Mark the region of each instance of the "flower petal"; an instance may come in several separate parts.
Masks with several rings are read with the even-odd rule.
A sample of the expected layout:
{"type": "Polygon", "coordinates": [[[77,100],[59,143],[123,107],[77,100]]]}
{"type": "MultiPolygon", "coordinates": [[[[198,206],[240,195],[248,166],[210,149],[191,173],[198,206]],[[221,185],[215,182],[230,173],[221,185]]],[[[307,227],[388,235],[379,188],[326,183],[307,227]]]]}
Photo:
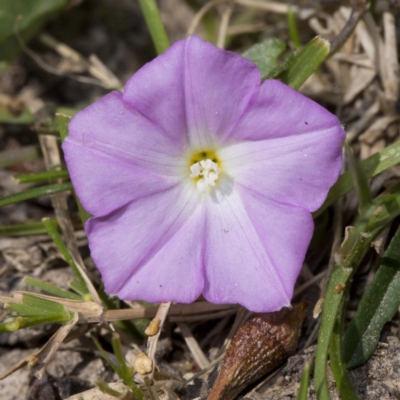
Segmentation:
{"type": "Polygon", "coordinates": [[[258,88],[260,83],[260,76],[258,68],[251,62],[236,54],[222,50],[206,42],[195,36],[192,36],[186,40],[185,57],[185,93],[187,122],[190,141],[192,146],[206,147],[231,131],[246,109],[251,98],[258,88]]]}
{"type": "Polygon", "coordinates": [[[155,59],[144,66],[133,75],[127,82],[124,89],[123,97],[125,101],[160,127],[170,139],[181,146],[186,145],[186,120],[184,90],[184,54],[186,41],[182,40],[177,42],[166,51],[155,59]]]}
{"type": "Polygon", "coordinates": [[[94,261],[100,271],[108,293],[115,294],[124,299],[146,300],[151,302],[164,301],[190,302],[195,300],[203,289],[202,249],[204,222],[204,212],[199,201],[199,194],[190,186],[186,187],[182,186],[135,201],[105,218],[92,218],[86,224],[85,228],[88,234],[91,253],[94,261]]]}
{"type": "Polygon", "coordinates": [[[311,132],[326,131],[330,129],[336,129],[337,133],[336,138],[340,144],[344,137],[344,132],[340,127],[337,117],[312,100],[279,81],[270,79],[265,81],[259,88],[257,92],[249,102],[246,112],[235,127],[229,134],[229,138],[234,141],[247,140],[262,140],[282,137],[297,136],[311,132]]]}
{"type": "Polygon", "coordinates": [[[313,218],[309,212],[301,208],[291,206],[274,201],[270,201],[257,193],[247,189],[240,190],[243,204],[248,216],[264,246],[265,250],[270,257],[272,263],[289,298],[292,297],[294,286],[303,264],[307,249],[311,240],[313,234],[314,226],[313,218]]]}
{"type": "Polygon", "coordinates": [[[177,184],[174,178],[156,174],[149,172],[97,150],[76,143],[71,141],[65,141],[63,145],[66,160],[71,178],[74,183],[75,190],[85,210],[97,217],[104,216],[112,212],[134,200],[152,194],[165,191],[167,189],[177,184]]]}
{"type": "Polygon", "coordinates": [[[97,150],[114,158],[158,174],[175,176],[180,173],[181,169],[177,160],[182,153],[183,149],[170,140],[159,127],[124,102],[121,93],[112,92],[76,114],[69,124],[69,134],[66,141],[92,149],[97,150]]]}
{"type": "Polygon", "coordinates": [[[329,189],[338,178],[341,168],[341,148],[343,136],[341,128],[337,125],[323,130],[310,133],[260,141],[248,141],[226,147],[219,152],[225,169],[235,183],[255,191],[272,200],[278,199],[280,202],[304,208],[311,212],[319,208],[325,199],[329,189]]]}
{"type": "MultiPolygon", "coordinates": [[[[285,306],[289,306],[293,288],[282,280],[287,275],[277,270],[286,266],[282,265],[274,265],[274,261],[268,253],[266,247],[266,242],[270,239],[266,234],[267,228],[257,231],[237,191],[231,191],[226,180],[222,180],[219,184],[220,192],[215,200],[207,202],[207,214],[205,262],[205,282],[204,295],[206,299],[214,303],[238,303],[255,312],[270,312],[278,310],[285,306]]],[[[294,266],[298,273],[298,265],[294,266]]],[[[261,213],[268,214],[268,210],[261,213]]]]}

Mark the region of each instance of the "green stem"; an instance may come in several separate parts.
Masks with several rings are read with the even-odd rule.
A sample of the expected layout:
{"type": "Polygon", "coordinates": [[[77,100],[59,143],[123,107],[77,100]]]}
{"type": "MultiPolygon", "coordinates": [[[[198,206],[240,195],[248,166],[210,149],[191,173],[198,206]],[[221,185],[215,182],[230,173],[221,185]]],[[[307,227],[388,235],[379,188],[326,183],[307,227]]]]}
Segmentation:
{"type": "Polygon", "coordinates": [[[45,181],[49,179],[57,179],[68,178],[69,176],[68,171],[64,169],[59,170],[50,171],[34,173],[18,174],[14,175],[14,179],[19,183],[28,183],[32,182],[45,181]]]}
{"type": "Polygon", "coordinates": [[[350,172],[352,176],[353,181],[358,200],[360,213],[367,209],[371,204],[372,198],[370,190],[369,183],[364,170],[359,163],[356,162],[354,155],[352,150],[347,142],[345,142],[345,148],[348,156],[349,162],[350,172]]]}
{"type": "Polygon", "coordinates": [[[71,292],[67,290],[64,290],[50,283],[42,281],[41,280],[30,277],[25,277],[24,279],[23,277],[23,282],[34,287],[38,288],[43,291],[56,296],[73,300],[82,300],[82,297],[71,292]]]}
{"type": "Polygon", "coordinates": [[[321,326],[319,331],[314,373],[315,387],[318,400],[329,400],[330,396],[326,369],[328,358],[328,354],[334,328],[339,312],[343,306],[344,296],[346,291],[346,287],[352,275],[357,264],[373,239],[371,234],[368,238],[364,235],[359,235],[352,250],[342,263],[336,265],[330,278],[324,302],[321,321],[321,326]]]}
{"type": "Polygon", "coordinates": [[[86,288],[86,292],[89,292],[87,288],[86,283],[74,261],[72,256],[58,231],[58,225],[56,220],[48,218],[45,218],[42,220],[46,228],[49,235],[52,239],[65,260],[70,266],[79,280],[80,283],[86,288]]]}
{"type": "Polygon", "coordinates": [[[296,19],[296,13],[290,8],[287,15],[288,21],[289,35],[292,42],[296,49],[299,49],[301,46],[300,36],[296,19]]]}
{"type": "MultiPolygon", "coordinates": [[[[364,254],[370,246],[370,244],[382,228],[400,214],[400,197],[398,193],[386,195],[378,197],[374,202],[359,218],[352,231],[335,256],[342,258],[342,261],[338,261],[331,275],[326,293],[322,312],[321,325],[319,332],[316,354],[314,380],[318,400],[326,400],[330,399],[326,367],[328,358],[329,349],[332,343],[335,324],[340,315],[340,311],[343,311],[343,304],[345,295],[349,289],[349,285],[352,277],[364,254]]],[[[338,379],[347,388],[343,389],[350,395],[351,391],[348,378],[343,376],[338,379]]],[[[337,354],[333,354],[335,364],[335,356],[342,357],[337,354]]],[[[339,367],[336,371],[340,373],[339,367]]]]}
{"type": "Polygon", "coordinates": [[[347,370],[342,360],[341,349],[344,327],[344,315],[343,310],[344,302],[342,302],[341,309],[339,312],[332,334],[329,351],[329,356],[332,370],[338,390],[342,399],[345,400],[358,400],[356,393],[347,370]]]}
{"type": "Polygon", "coordinates": [[[71,183],[61,183],[63,184],[58,184],[43,186],[31,189],[12,195],[0,198],[0,207],[31,199],[34,198],[45,195],[49,195],[60,192],[70,190],[73,188],[71,183]]]}
{"type": "Polygon", "coordinates": [[[311,362],[310,361],[306,361],[304,365],[304,369],[302,374],[300,386],[298,393],[297,400],[307,400],[308,398],[309,380],[310,374],[311,362]]]}
{"type": "Polygon", "coordinates": [[[155,0],[139,0],[140,6],[144,15],[145,20],[151,36],[157,53],[160,54],[167,50],[170,45],[169,40],[165,31],[163,23],[161,19],[157,5],[155,0]]]}
{"type": "Polygon", "coordinates": [[[43,222],[34,222],[32,223],[22,224],[7,226],[0,226],[0,237],[11,236],[11,237],[32,235],[45,234],[48,232],[44,226],[43,222]]]}
{"type": "MultiPolygon", "coordinates": [[[[364,171],[366,178],[371,178],[392,167],[400,162],[400,141],[399,141],[379,152],[374,154],[366,159],[359,163],[359,167],[364,171]]],[[[355,186],[350,171],[347,171],[339,177],[338,181],[332,186],[324,203],[318,210],[313,213],[314,219],[318,216],[337,200],[348,192],[355,186]]]]}

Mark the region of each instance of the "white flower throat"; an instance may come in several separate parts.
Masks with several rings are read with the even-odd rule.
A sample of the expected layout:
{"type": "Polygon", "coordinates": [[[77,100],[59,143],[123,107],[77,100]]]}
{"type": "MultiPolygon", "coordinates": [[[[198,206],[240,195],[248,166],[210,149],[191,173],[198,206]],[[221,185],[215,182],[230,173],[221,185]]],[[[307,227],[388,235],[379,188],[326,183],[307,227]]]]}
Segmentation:
{"type": "Polygon", "coordinates": [[[217,163],[207,158],[207,159],[196,162],[189,167],[191,172],[190,177],[193,178],[198,178],[196,184],[198,191],[202,192],[206,192],[209,186],[215,187],[215,181],[217,180],[220,173],[220,169],[217,164],[217,163]]]}

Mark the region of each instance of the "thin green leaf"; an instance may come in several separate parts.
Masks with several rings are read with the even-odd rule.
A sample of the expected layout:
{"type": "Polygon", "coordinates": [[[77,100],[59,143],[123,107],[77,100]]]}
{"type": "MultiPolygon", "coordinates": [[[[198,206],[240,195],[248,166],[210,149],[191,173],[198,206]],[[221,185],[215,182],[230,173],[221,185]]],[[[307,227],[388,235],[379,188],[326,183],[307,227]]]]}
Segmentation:
{"type": "Polygon", "coordinates": [[[374,279],[362,298],[357,311],[350,324],[345,334],[342,349],[343,359],[347,366],[351,368],[361,364],[368,360],[378,345],[381,331],[385,323],[391,320],[395,314],[400,304],[400,229],[399,227],[383,258],[382,263],[376,274],[374,279]]]}
{"type": "Polygon", "coordinates": [[[63,183],[61,184],[56,184],[52,185],[42,186],[24,191],[16,194],[0,198],[0,207],[31,199],[45,195],[49,195],[63,191],[72,190],[72,183],[63,183]]]}
{"type": "Polygon", "coordinates": [[[68,171],[65,169],[60,169],[58,170],[49,171],[43,172],[31,173],[21,174],[17,174],[13,176],[17,183],[28,183],[33,182],[46,181],[50,179],[57,179],[68,178],[69,176],[68,171]]]}
{"type": "Polygon", "coordinates": [[[45,218],[42,220],[46,228],[48,233],[53,240],[64,259],[70,266],[74,272],[81,284],[86,290],[85,295],[89,293],[85,281],[79,271],[78,267],[77,267],[71,254],[58,231],[58,225],[56,220],[48,218],[45,218]]]}
{"type": "Polygon", "coordinates": [[[117,360],[119,373],[120,378],[122,378],[124,382],[131,390],[139,400],[143,399],[143,394],[135,384],[132,378],[133,374],[133,370],[127,365],[123,351],[119,335],[115,332],[112,337],[112,345],[115,356],[117,360]]]}
{"type": "Polygon", "coordinates": [[[322,312],[321,325],[319,332],[316,356],[314,378],[315,386],[318,400],[325,400],[330,399],[326,369],[329,348],[331,344],[332,337],[337,319],[342,317],[343,307],[343,300],[348,289],[351,278],[366,251],[369,247],[372,241],[382,228],[400,214],[400,192],[395,194],[383,195],[376,199],[372,205],[360,215],[353,231],[346,239],[337,253],[338,261],[331,275],[326,293],[322,312]]]}
{"type": "Polygon", "coordinates": [[[46,234],[47,232],[43,222],[35,222],[31,223],[6,226],[0,226],[0,237],[11,236],[9,237],[26,236],[31,235],[46,234]]]}
{"type": "MultiPolygon", "coordinates": [[[[319,332],[315,363],[314,376],[314,382],[318,400],[330,400],[330,397],[326,370],[328,358],[328,352],[333,330],[337,316],[342,304],[344,291],[342,290],[339,294],[335,290],[336,285],[345,285],[348,281],[353,272],[352,268],[341,265],[337,265],[331,276],[327,290],[323,308],[321,324],[319,332]]],[[[368,245],[369,243],[365,244],[365,238],[359,238],[358,247],[368,245]]]]}
{"type": "Polygon", "coordinates": [[[296,17],[296,13],[290,8],[287,15],[288,21],[289,35],[291,40],[293,44],[297,49],[301,47],[301,44],[299,32],[296,17]]]}
{"type": "Polygon", "coordinates": [[[66,309],[62,304],[43,298],[37,296],[33,293],[22,293],[19,295],[23,298],[12,301],[10,301],[6,304],[6,308],[11,311],[17,312],[20,316],[34,316],[47,314],[64,313],[66,320],[69,320],[70,315],[66,309]]]}
{"type": "Polygon", "coordinates": [[[304,365],[304,367],[301,379],[300,386],[297,398],[297,400],[306,400],[308,399],[309,379],[310,375],[311,363],[310,361],[306,361],[304,365]]]}
{"type": "Polygon", "coordinates": [[[94,343],[101,355],[104,359],[114,371],[118,376],[119,372],[119,369],[117,365],[112,361],[110,357],[114,355],[111,354],[109,357],[109,355],[103,348],[97,338],[93,336],[92,339],[94,343]]]}
{"type": "Polygon", "coordinates": [[[254,45],[244,52],[242,56],[250,60],[256,64],[259,68],[262,80],[267,79],[270,75],[273,70],[277,67],[278,63],[278,59],[281,54],[285,51],[286,47],[285,42],[277,38],[268,38],[259,43],[254,45]]]}
{"type": "Polygon", "coordinates": [[[320,37],[316,37],[310,41],[296,57],[295,57],[287,71],[282,76],[282,80],[291,87],[298,90],[302,85],[316,70],[328,56],[330,51],[330,43],[326,40],[320,37]]]}
{"type": "MultiPolygon", "coordinates": [[[[371,178],[392,167],[395,165],[400,163],[400,142],[397,142],[392,145],[362,161],[359,164],[365,174],[366,178],[371,178]]],[[[322,206],[317,211],[312,214],[315,219],[318,216],[332,204],[341,197],[351,190],[354,186],[353,180],[350,172],[348,171],[340,176],[338,180],[329,191],[327,198],[322,206]]]]}
{"type": "Polygon", "coordinates": [[[82,297],[89,301],[92,299],[86,298],[88,295],[88,290],[85,283],[77,279],[75,279],[68,282],[69,287],[77,293],[82,297]]]}
{"type": "Polygon", "coordinates": [[[0,333],[9,332],[13,332],[20,329],[26,328],[43,324],[56,323],[62,324],[72,319],[70,317],[66,319],[65,313],[59,312],[61,313],[48,313],[43,315],[39,314],[38,315],[30,316],[23,317],[19,316],[11,320],[4,323],[0,324],[0,333]]]}
{"type": "Polygon", "coordinates": [[[23,282],[27,284],[37,288],[43,291],[60,297],[69,299],[74,300],[82,300],[82,297],[78,295],[67,290],[64,290],[60,288],[55,285],[45,282],[41,280],[29,277],[25,277],[24,279],[23,277],[23,282]]]}
{"type": "Polygon", "coordinates": [[[329,354],[330,362],[332,371],[335,379],[336,385],[340,395],[341,399],[346,400],[358,400],[355,390],[352,383],[348,372],[343,362],[341,355],[341,346],[343,334],[344,313],[342,309],[337,318],[332,335],[330,343],[329,354]]]}
{"type": "Polygon", "coordinates": [[[63,305],[47,299],[41,298],[32,293],[16,293],[13,298],[1,298],[1,301],[5,303],[5,308],[10,311],[14,312],[18,314],[12,321],[8,321],[0,325],[0,332],[16,330],[31,326],[47,323],[63,323],[71,320],[73,317],[63,305]]]}
{"type": "Polygon", "coordinates": [[[354,155],[351,148],[346,141],[345,146],[349,161],[350,172],[353,179],[353,183],[356,191],[359,205],[359,209],[361,213],[371,204],[372,198],[367,177],[364,170],[359,163],[356,162],[354,155]]]}
{"type": "Polygon", "coordinates": [[[169,46],[169,40],[165,31],[163,23],[160,16],[157,4],[155,0],[138,0],[141,8],[148,28],[154,44],[157,54],[160,54],[167,50],[169,46]]]}
{"type": "Polygon", "coordinates": [[[100,391],[113,397],[118,398],[126,397],[125,394],[126,393],[121,393],[111,388],[108,383],[100,379],[96,381],[96,384],[100,391]]]}

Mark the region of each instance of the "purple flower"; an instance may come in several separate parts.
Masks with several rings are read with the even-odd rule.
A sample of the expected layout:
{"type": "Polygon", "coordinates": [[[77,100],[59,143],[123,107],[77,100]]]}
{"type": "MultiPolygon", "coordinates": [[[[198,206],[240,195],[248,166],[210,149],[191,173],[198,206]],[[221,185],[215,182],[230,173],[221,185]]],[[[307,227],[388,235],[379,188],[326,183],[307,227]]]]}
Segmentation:
{"type": "Polygon", "coordinates": [[[138,71],[126,84],[124,93],[113,92],[78,113],[69,124],[69,135],[63,145],[66,160],[75,189],[85,209],[94,216],[85,225],[92,256],[103,277],[106,291],[123,299],[192,303],[201,293],[212,303],[239,303],[251,310],[259,312],[274,311],[290,304],[294,286],[313,232],[311,212],[319,208],[339,174],[341,166],[341,146],[345,135],[337,118],[319,105],[278,81],[269,80],[260,85],[260,75],[256,65],[236,54],[221,50],[195,36],[174,44],[171,48],[138,71]]]}

